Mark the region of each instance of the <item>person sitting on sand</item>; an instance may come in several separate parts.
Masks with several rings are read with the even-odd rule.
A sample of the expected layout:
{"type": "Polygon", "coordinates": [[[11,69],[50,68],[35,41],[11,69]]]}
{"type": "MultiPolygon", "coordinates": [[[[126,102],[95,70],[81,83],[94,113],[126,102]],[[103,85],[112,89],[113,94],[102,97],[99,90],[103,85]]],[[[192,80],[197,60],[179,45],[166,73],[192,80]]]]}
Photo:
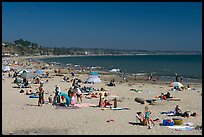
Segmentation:
{"type": "Polygon", "coordinates": [[[187,90],[191,90],[191,88],[189,84],[187,86],[187,90]]]}
{"type": "MultiPolygon", "coordinates": [[[[143,112],[137,112],[136,114],[136,118],[139,120],[142,125],[146,126],[147,124],[146,120],[145,122],[145,118],[144,114],[141,113],[143,112]]],[[[154,122],[159,120],[158,116],[157,118],[153,120],[151,118],[150,121],[154,126],[156,124],[154,122]]]]}
{"type": "Polygon", "coordinates": [[[173,98],[170,93],[171,92],[168,92],[165,94],[162,92],[160,96],[158,97],[165,100],[169,98],[173,98]]]}
{"type": "Polygon", "coordinates": [[[182,111],[179,106],[180,105],[176,105],[175,110],[175,115],[178,116],[182,116],[182,111]]]}
{"type": "Polygon", "coordinates": [[[144,115],[143,116],[142,112],[137,112],[136,114],[136,118],[139,120],[142,125],[146,125],[144,115]]]}
{"type": "Polygon", "coordinates": [[[180,116],[189,118],[188,117],[190,116],[189,112],[191,111],[185,111],[183,114],[182,112],[179,106],[180,105],[176,105],[175,110],[175,116],[180,116]]]}
{"type": "Polygon", "coordinates": [[[91,97],[93,98],[97,98],[98,93],[91,93],[91,97]]]}
{"type": "Polygon", "coordinates": [[[64,76],[62,80],[63,82],[67,82],[68,81],[68,77],[64,76]]]}
{"type": "Polygon", "coordinates": [[[31,91],[33,90],[26,90],[26,95],[28,95],[35,94],[31,91]]]}
{"type": "Polygon", "coordinates": [[[173,98],[170,93],[171,92],[168,92],[164,95],[166,99],[169,98],[173,98]]]}
{"type": "Polygon", "coordinates": [[[114,78],[113,80],[111,80],[108,86],[116,86],[114,78]]]}
{"type": "Polygon", "coordinates": [[[112,104],[111,103],[106,100],[108,99],[105,99],[102,103],[102,107],[111,106],[112,104]]]}
{"type": "Polygon", "coordinates": [[[37,75],[34,80],[35,80],[34,83],[35,84],[39,84],[40,83],[40,79],[38,75],[37,75]]]}
{"type": "Polygon", "coordinates": [[[48,98],[49,103],[52,103],[52,96],[51,94],[48,98]]]}

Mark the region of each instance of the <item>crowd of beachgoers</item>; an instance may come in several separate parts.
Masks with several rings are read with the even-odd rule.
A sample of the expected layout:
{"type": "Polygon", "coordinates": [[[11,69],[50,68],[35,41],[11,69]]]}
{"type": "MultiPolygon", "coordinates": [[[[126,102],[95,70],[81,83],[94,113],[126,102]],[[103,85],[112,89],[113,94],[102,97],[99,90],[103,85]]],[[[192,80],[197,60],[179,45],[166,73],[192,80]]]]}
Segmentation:
{"type": "Polygon", "coordinates": [[[174,81],[169,81],[161,82],[158,78],[151,75],[147,77],[143,77],[138,80],[125,78],[117,74],[98,71],[94,69],[77,69],[73,67],[62,68],[57,64],[47,63],[32,59],[14,57],[16,58],[2,58],[2,130],[3,134],[69,134],[90,135],[94,134],[117,135],[121,134],[126,135],[130,134],[133,135],[185,135],[202,135],[202,83],[197,83],[187,82],[180,76],[176,76],[174,81]]]}

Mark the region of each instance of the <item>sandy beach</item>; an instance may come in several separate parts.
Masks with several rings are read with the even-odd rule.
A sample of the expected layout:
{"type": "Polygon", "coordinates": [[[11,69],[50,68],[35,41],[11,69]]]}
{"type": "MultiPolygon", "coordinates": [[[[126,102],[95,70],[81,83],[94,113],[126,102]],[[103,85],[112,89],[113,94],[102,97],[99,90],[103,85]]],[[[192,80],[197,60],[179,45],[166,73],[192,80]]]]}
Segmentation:
{"type": "MultiPolygon", "coordinates": [[[[87,84],[81,83],[81,86],[91,86],[96,89],[104,88],[108,90],[109,96],[117,95],[120,101],[117,104],[118,107],[128,107],[130,110],[103,110],[99,107],[82,107],[78,109],[58,109],[50,104],[43,104],[42,107],[37,106],[38,98],[30,98],[24,93],[19,93],[20,88],[15,88],[16,84],[13,84],[14,78],[7,78],[8,73],[1,73],[6,75],[5,81],[2,80],[2,133],[6,135],[10,134],[21,135],[19,134],[40,135],[52,135],[50,134],[59,135],[202,135],[202,131],[200,130],[193,129],[189,131],[179,131],[160,125],[163,119],[170,118],[170,120],[174,117],[160,114],[160,112],[174,110],[175,106],[178,104],[184,112],[189,109],[190,113],[196,112],[197,116],[191,116],[188,118],[182,118],[185,124],[189,122],[193,123],[193,127],[200,126],[202,125],[202,83],[189,83],[194,90],[174,91],[170,91],[171,95],[177,98],[180,98],[180,101],[176,101],[158,100],[155,105],[150,105],[149,103],[141,104],[135,101],[135,97],[140,97],[146,100],[149,99],[155,98],[155,96],[159,96],[162,92],[166,93],[170,90],[169,81],[165,82],[154,81],[130,80],[128,82],[124,81],[119,77],[115,75],[101,74],[101,78],[102,82],[93,84],[87,84]],[[145,126],[134,124],[138,121],[134,115],[139,111],[144,112],[145,106],[149,106],[151,113],[151,118],[157,118],[161,121],[155,122],[155,126],[150,129],[145,126]],[[111,87],[106,85],[114,78],[116,82],[116,86],[111,87]],[[142,90],[142,92],[138,92],[130,91],[130,89],[142,90]],[[114,121],[107,121],[111,119],[114,121]]],[[[56,84],[60,85],[61,91],[67,92],[72,82],[62,82],[63,76],[72,77],[69,70],[64,70],[62,75],[56,76],[52,67],[42,71],[49,71],[51,78],[43,78],[50,81],[44,85],[45,93],[45,100],[47,101],[50,94],[54,96],[53,92],[56,84]]],[[[99,98],[86,99],[84,94],[83,97],[83,104],[94,104],[98,106],[99,98]]],[[[31,88],[25,88],[22,90],[29,90],[36,91],[40,84],[31,84],[31,88]]],[[[88,74],[77,74],[76,78],[79,78],[83,81],[87,80],[88,74]]],[[[43,66],[43,64],[33,63],[33,66],[28,66],[34,68],[36,66],[43,66]]],[[[25,59],[13,58],[14,60],[21,61],[25,63],[25,59]]],[[[182,84],[186,86],[186,82],[182,84]]]]}

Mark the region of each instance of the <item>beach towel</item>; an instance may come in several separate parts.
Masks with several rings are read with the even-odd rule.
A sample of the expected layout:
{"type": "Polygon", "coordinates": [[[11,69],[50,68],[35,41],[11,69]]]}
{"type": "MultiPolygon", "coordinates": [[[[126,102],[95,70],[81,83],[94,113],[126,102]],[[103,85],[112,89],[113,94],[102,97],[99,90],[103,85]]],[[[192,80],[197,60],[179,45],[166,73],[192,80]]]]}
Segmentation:
{"type": "Polygon", "coordinates": [[[174,116],[175,115],[175,111],[163,111],[165,112],[160,112],[160,114],[163,114],[169,116],[174,116]]]}
{"type": "Polygon", "coordinates": [[[177,130],[178,131],[185,131],[183,130],[188,131],[192,131],[194,127],[188,126],[166,126],[166,127],[177,130]]]}
{"type": "Polygon", "coordinates": [[[75,109],[81,109],[79,107],[75,106],[64,106],[56,105],[56,108],[54,109],[70,109],[68,110],[75,109]]]}
{"type": "Polygon", "coordinates": [[[39,98],[39,96],[30,95],[29,98],[39,98]]]}
{"type": "Polygon", "coordinates": [[[85,107],[95,106],[95,104],[87,103],[82,103],[80,104],[75,104],[73,105],[80,108],[85,107]]]}
{"type": "Polygon", "coordinates": [[[126,107],[124,108],[111,108],[111,110],[129,110],[131,109],[126,107]]]}
{"type": "Polygon", "coordinates": [[[101,108],[101,110],[129,110],[131,109],[127,107],[121,108],[109,108],[111,107],[107,108],[108,107],[104,108],[101,108]]]}
{"type": "Polygon", "coordinates": [[[182,99],[178,98],[168,98],[167,101],[180,101],[182,99]]]}

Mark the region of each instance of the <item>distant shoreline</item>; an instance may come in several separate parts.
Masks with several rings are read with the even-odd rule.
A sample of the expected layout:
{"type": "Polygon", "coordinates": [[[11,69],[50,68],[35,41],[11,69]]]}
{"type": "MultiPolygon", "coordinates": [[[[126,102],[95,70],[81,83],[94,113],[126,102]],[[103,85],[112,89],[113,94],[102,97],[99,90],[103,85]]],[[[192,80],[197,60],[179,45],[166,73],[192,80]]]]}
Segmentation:
{"type": "MultiPolygon", "coordinates": [[[[27,56],[11,57],[4,57],[7,58],[14,58],[12,59],[17,58],[28,59],[32,58],[30,59],[40,59],[53,58],[68,57],[87,57],[102,56],[138,56],[134,54],[135,55],[129,54],[122,54],[118,55],[120,54],[114,55],[106,55],[102,54],[100,55],[49,55],[33,56],[27,56]]],[[[198,83],[201,83],[202,81],[202,79],[198,79],[190,78],[191,79],[190,81],[188,77],[187,79],[188,79],[187,81],[198,83]]],[[[162,80],[161,79],[157,81],[160,81],[161,83],[161,81],[165,82],[169,81],[168,79],[170,78],[166,77],[165,79],[165,76],[158,76],[162,78],[162,80]]],[[[132,77],[135,75],[137,75],[137,73],[124,73],[125,75],[126,76],[131,78],[132,77]]],[[[114,73],[117,75],[123,75],[123,73],[114,73]]],[[[106,70],[102,70],[106,73],[110,73],[110,72],[106,70]]],[[[143,74],[143,77],[147,77],[146,73],[144,76],[143,74]]],[[[150,54],[145,54],[144,56],[149,55],[152,55],[150,54]]],[[[163,55],[165,54],[157,54],[158,55],[163,55]]],[[[168,56],[172,56],[168,54],[167,54],[166,55],[168,56]]],[[[143,55],[137,55],[139,56],[143,56],[143,55]]],[[[183,54],[179,54],[180,55],[185,55],[183,54]]],[[[58,67],[61,67],[59,64],[58,67]]],[[[177,55],[177,54],[173,54],[173,55],[177,55]]],[[[187,55],[191,55],[193,54],[189,54],[187,55]]],[[[155,54],[153,54],[153,55],[157,55],[155,54]]]]}
{"type": "Polygon", "coordinates": [[[2,59],[7,58],[48,58],[63,57],[82,57],[97,56],[149,56],[149,55],[153,56],[156,55],[154,56],[163,55],[171,56],[174,55],[201,55],[202,57],[202,54],[193,53],[189,54],[185,53],[186,54],[179,54],[181,53],[177,54],[147,54],[143,53],[145,54],[101,54],[93,55],[95,54],[89,55],[46,55],[32,56],[34,55],[29,56],[25,56],[9,57],[2,57],[2,59]]]}

